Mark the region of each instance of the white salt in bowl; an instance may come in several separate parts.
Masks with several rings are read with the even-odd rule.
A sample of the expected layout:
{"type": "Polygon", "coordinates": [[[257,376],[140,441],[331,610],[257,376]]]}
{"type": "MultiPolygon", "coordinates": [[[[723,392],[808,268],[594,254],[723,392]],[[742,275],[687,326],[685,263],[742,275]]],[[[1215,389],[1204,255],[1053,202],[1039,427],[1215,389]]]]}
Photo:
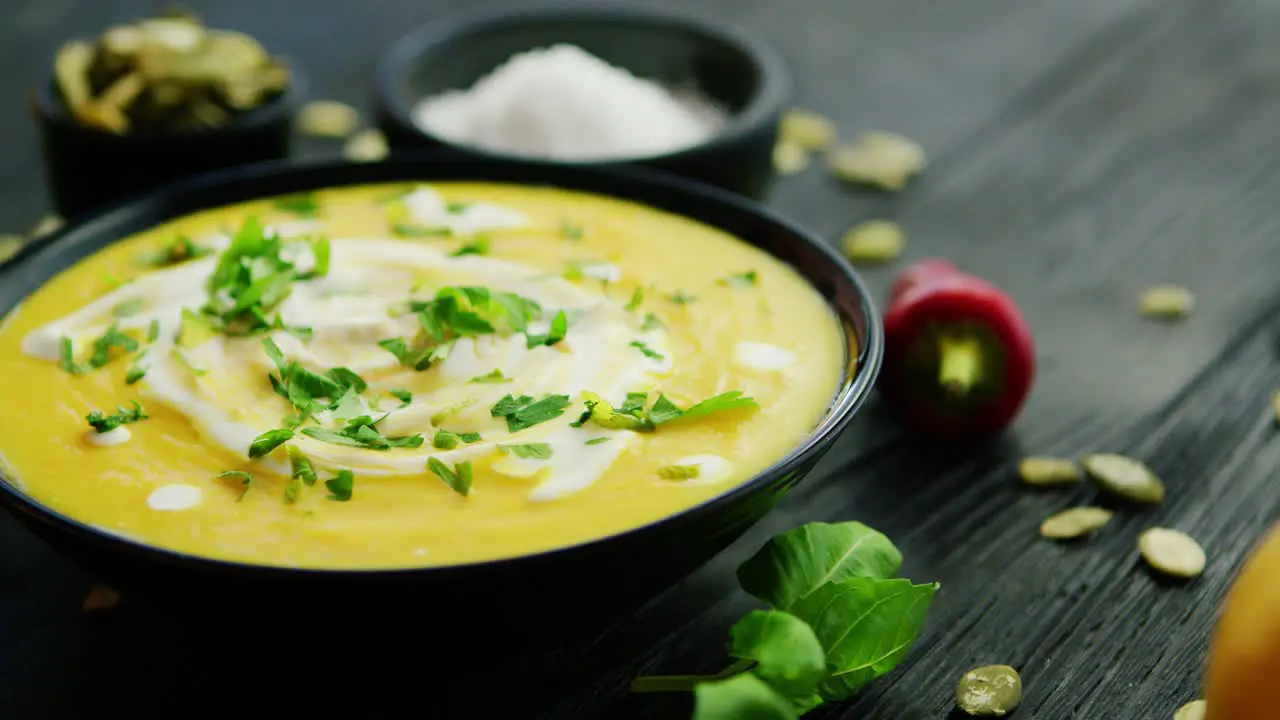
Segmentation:
{"type": "Polygon", "coordinates": [[[675,174],[761,199],[774,179],[772,152],[781,115],[788,104],[791,82],[781,57],[765,41],[739,29],[687,15],[638,9],[549,7],[474,13],[420,27],[392,45],[379,67],[375,85],[378,122],[395,153],[429,150],[462,156],[549,161],[566,165],[636,165],[675,174]],[[424,127],[421,104],[433,99],[430,128],[424,127]],[[553,49],[520,59],[514,66],[501,67],[518,54],[553,49]],[[681,104],[673,107],[672,92],[681,104]]]}

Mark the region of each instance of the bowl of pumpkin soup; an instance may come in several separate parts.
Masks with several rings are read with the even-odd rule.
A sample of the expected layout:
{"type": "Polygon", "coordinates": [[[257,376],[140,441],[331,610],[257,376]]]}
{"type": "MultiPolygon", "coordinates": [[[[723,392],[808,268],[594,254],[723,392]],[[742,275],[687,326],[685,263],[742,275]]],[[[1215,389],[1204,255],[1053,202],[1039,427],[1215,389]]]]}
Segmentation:
{"type": "Polygon", "coordinates": [[[267,164],[206,176],[84,218],[0,269],[0,394],[22,413],[0,413],[0,501],[31,529],[112,584],[139,598],[224,601],[250,593],[437,605],[518,592],[526,605],[591,604],[654,593],[726,547],[803,477],[849,422],[870,390],[880,361],[880,330],[870,298],[853,270],[815,236],[749,201],[683,180],[633,171],[568,168],[531,162],[416,158],[371,165],[267,164]]]}

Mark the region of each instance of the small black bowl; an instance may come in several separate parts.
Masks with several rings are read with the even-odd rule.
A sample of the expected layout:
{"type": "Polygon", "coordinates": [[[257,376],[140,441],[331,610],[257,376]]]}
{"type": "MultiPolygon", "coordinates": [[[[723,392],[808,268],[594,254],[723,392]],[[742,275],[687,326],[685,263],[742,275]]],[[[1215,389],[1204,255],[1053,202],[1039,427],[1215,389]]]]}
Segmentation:
{"type": "Polygon", "coordinates": [[[290,62],[290,84],[280,93],[261,106],[235,117],[227,126],[206,130],[118,135],[84,126],[73,119],[52,80],[33,97],[33,112],[41,134],[47,184],[55,211],[68,218],[186,177],[238,165],[287,158],[291,150],[294,117],[306,92],[305,76],[296,63],[290,62]]]}
{"type": "Polygon", "coordinates": [[[790,82],[784,63],[768,44],[746,32],[689,16],[634,9],[553,7],[480,12],[422,27],[392,45],[376,74],[376,118],[393,149],[438,148],[470,156],[511,159],[510,155],[452,143],[415,125],[412,107],[423,98],[449,90],[464,90],[515,54],[560,43],[569,43],[640,76],[674,86],[692,81],[699,90],[725,106],[731,113],[729,124],[712,139],[690,148],[660,155],[613,161],[556,163],[570,165],[622,164],[648,167],[706,182],[759,200],[765,195],[774,177],[772,155],[781,115],[788,101],[790,82]]]}
{"type": "Polygon", "coordinates": [[[650,596],[681,578],[731,543],[797,484],[831,446],[870,393],[881,363],[883,330],[869,292],[848,263],[812,233],[737,195],[677,178],[628,169],[570,168],[547,163],[404,156],[375,164],[317,163],[268,163],[205,175],[76,220],[38,245],[28,246],[0,270],[0,314],[7,313],[48,279],[99,249],[164,221],[204,209],[275,195],[323,188],[386,182],[470,180],[560,187],[628,199],[719,227],[794,266],[826,300],[843,328],[847,348],[843,378],[823,419],[791,453],[751,480],[697,506],[633,530],[570,547],[503,560],[432,568],[385,570],[315,570],[245,564],[215,560],[148,546],[89,526],[33,501],[11,480],[0,476],[0,504],[37,534],[134,600],[159,608],[227,608],[243,606],[248,598],[259,608],[288,608],[291,615],[309,609],[341,608],[344,613],[364,612],[361,622],[380,617],[399,623],[486,611],[485,624],[505,619],[524,624],[533,616],[544,626],[556,618],[581,622],[594,610],[606,614],[650,596]]]}

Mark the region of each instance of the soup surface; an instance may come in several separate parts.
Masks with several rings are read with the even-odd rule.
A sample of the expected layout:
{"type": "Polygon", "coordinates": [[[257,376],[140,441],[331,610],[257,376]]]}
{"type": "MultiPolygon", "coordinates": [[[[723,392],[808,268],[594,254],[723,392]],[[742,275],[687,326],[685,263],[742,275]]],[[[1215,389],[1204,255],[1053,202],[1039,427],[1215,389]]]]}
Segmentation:
{"type": "Polygon", "coordinates": [[[176,220],[107,247],[55,277],[8,316],[0,330],[0,392],[12,410],[0,414],[0,454],[6,473],[35,499],[76,519],[145,543],[198,555],[266,565],[348,568],[444,565],[527,554],[613,534],[688,508],[745,481],[790,452],[820,420],[839,382],[846,350],[838,324],[820,296],[791,268],[719,230],[633,203],[549,188],[443,183],[342,188],[215,209],[176,220]]]}

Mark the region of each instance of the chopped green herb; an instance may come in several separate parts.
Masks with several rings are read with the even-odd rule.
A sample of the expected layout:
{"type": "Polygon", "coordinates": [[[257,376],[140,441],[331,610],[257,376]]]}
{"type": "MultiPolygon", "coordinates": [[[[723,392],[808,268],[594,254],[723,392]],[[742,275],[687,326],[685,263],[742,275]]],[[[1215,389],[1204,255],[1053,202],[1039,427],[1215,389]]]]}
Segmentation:
{"type": "Polygon", "coordinates": [[[303,483],[300,478],[291,477],[285,487],[284,498],[286,504],[296,504],[303,487],[303,483]]]}
{"type": "Polygon", "coordinates": [[[399,237],[407,238],[416,237],[446,237],[454,235],[452,230],[446,227],[427,227],[415,225],[408,223],[394,223],[391,229],[393,234],[399,237]]]}
{"type": "Polygon", "coordinates": [[[104,415],[101,411],[95,410],[89,413],[86,417],[88,424],[99,433],[107,433],[123,425],[135,423],[150,417],[136,400],[131,402],[131,407],[117,406],[117,412],[110,415],[104,415]]]}
{"type": "Polygon", "coordinates": [[[469,255],[485,255],[489,253],[490,249],[490,241],[488,237],[481,236],[470,242],[465,244],[449,255],[455,257],[469,255]]]}
{"type": "Polygon", "coordinates": [[[133,385],[145,377],[148,369],[140,364],[135,364],[128,370],[125,377],[125,381],[127,385],[133,385]]]}
{"type": "MultiPolygon", "coordinates": [[[[417,315],[421,329],[418,340],[412,343],[402,338],[393,338],[380,341],[379,345],[391,352],[405,365],[421,371],[447,356],[456,338],[501,332],[524,332],[529,322],[541,315],[541,308],[535,301],[512,293],[490,291],[487,287],[452,286],[439,289],[431,301],[410,301],[406,310],[417,315]]],[[[558,318],[552,321],[552,330],[546,337],[551,340],[557,330],[567,330],[567,321],[558,318]]]]}
{"type": "Polygon", "coordinates": [[[138,341],[131,336],[119,330],[119,326],[113,323],[102,336],[95,340],[91,348],[92,353],[87,365],[92,369],[97,369],[104,366],[117,356],[134,352],[139,348],[138,341]],[[113,350],[122,351],[116,354],[113,350]]]}
{"type": "Polygon", "coordinates": [[[180,364],[197,376],[202,376],[207,374],[207,370],[194,366],[188,359],[181,349],[175,346],[170,349],[171,356],[180,364]]]}
{"type": "Polygon", "coordinates": [[[717,283],[723,286],[739,288],[753,286],[759,283],[759,278],[758,273],[754,270],[750,270],[745,272],[731,275],[717,280],[717,283]]]}
{"type": "Polygon", "coordinates": [[[649,418],[656,426],[679,418],[684,413],[676,406],[664,395],[660,394],[649,413],[649,418]]]}
{"type": "Polygon", "coordinates": [[[643,415],[643,403],[646,395],[638,393],[628,394],[627,402],[617,409],[597,394],[584,391],[583,396],[585,409],[577,421],[569,424],[574,427],[581,427],[589,420],[606,429],[621,429],[643,431],[652,430],[652,425],[643,415]]]}
{"type": "Polygon", "coordinates": [[[521,395],[518,399],[508,394],[492,407],[491,411],[492,417],[502,417],[506,419],[508,431],[514,433],[560,416],[571,404],[568,395],[549,395],[535,402],[531,396],[521,395]]]}
{"type": "Polygon", "coordinates": [[[355,395],[367,388],[367,384],[359,375],[347,368],[341,367],[330,369],[323,375],[314,372],[293,361],[287,361],[281,350],[271,337],[264,337],[262,343],[265,351],[280,373],[269,373],[268,378],[274,391],[289,402],[297,412],[299,424],[318,410],[337,410],[341,405],[349,415],[355,395]]]}
{"type": "Polygon", "coordinates": [[[401,401],[405,405],[412,403],[413,397],[412,393],[405,389],[390,389],[389,394],[401,401]]]}
{"type": "Polygon", "coordinates": [[[321,206],[312,193],[307,191],[279,197],[275,200],[274,206],[278,209],[293,213],[303,217],[314,217],[318,212],[321,206]]]}
{"type": "Polygon", "coordinates": [[[678,291],[667,298],[675,304],[682,305],[688,304],[696,300],[696,296],[684,293],[683,291],[678,291]]]}
{"type": "Polygon", "coordinates": [[[469,209],[475,203],[467,202],[450,202],[445,205],[446,212],[453,214],[457,214],[462,213],[469,209]]]}
{"type": "Polygon", "coordinates": [[[178,235],[169,243],[158,251],[144,255],[141,260],[147,264],[155,266],[168,266],[203,257],[213,254],[215,250],[211,248],[194,243],[190,238],[184,235],[178,235]]]}
{"type": "Polygon", "coordinates": [[[252,486],[254,481],[253,475],[244,471],[224,471],[217,476],[218,478],[233,479],[237,480],[244,486],[237,500],[240,501],[252,486]]]}
{"type": "Polygon", "coordinates": [[[444,421],[471,406],[477,401],[473,398],[469,398],[442,409],[433,414],[429,419],[433,426],[440,426],[444,421]]]}
{"type": "Polygon", "coordinates": [[[511,378],[505,376],[500,369],[496,369],[483,375],[473,377],[467,382],[475,384],[497,384],[511,382],[511,378]]]}
{"type": "Polygon", "coordinates": [[[345,502],[350,500],[353,493],[354,479],[354,475],[352,471],[347,469],[340,469],[335,476],[326,480],[325,485],[330,493],[327,497],[327,499],[340,502],[345,502]]]}
{"type": "Polygon", "coordinates": [[[288,445],[287,450],[290,462],[291,478],[300,480],[307,486],[313,486],[317,480],[317,475],[312,464],[302,451],[294,445],[288,445]]]}
{"type": "Polygon", "coordinates": [[[418,448],[426,441],[421,434],[398,437],[388,437],[381,434],[376,427],[383,417],[376,421],[369,416],[363,415],[350,419],[344,427],[338,430],[316,427],[306,427],[301,432],[306,436],[328,443],[359,448],[383,451],[395,448],[418,448]]]}
{"type": "Polygon", "coordinates": [[[497,449],[504,454],[513,454],[520,458],[529,459],[550,459],[553,455],[553,451],[549,444],[545,443],[530,443],[526,444],[499,445],[497,449]]]}
{"type": "Polygon", "coordinates": [[[187,348],[199,347],[216,336],[218,331],[213,317],[198,315],[190,310],[184,308],[181,313],[179,330],[175,341],[177,345],[187,348]]]}
{"type": "Polygon", "coordinates": [[[161,331],[161,326],[158,319],[153,319],[148,326],[147,340],[150,344],[156,342],[159,338],[161,331]]]}
{"type": "Polygon", "coordinates": [[[629,301],[625,307],[626,310],[631,311],[637,310],[643,302],[644,298],[644,292],[641,287],[637,287],[634,291],[629,301]]]}
{"type": "Polygon", "coordinates": [[[433,456],[428,459],[427,468],[439,477],[456,492],[463,496],[468,496],[472,485],[472,467],[469,461],[458,463],[452,468],[433,456]]]}
{"type": "Polygon", "coordinates": [[[665,355],[649,348],[647,344],[641,341],[631,341],[628,346],[637,348],[646,357],[655,360],[665,360],[665,355]]]}
{"type": "Polygon", "coordinates": [[[81,374],[87,370],[83,367],[74,361],[74,345],[72,339],[65,336],[60,339],[60,368],[71,374],[81,374]]]}
{"type": "Polygon", "coordinates": [[[657,329],[666,328],[665,324],[655,315],[652,313],[647,313],[642,323],[641,328],[642,331],[651,331],[657,329]]]}
{"type": "Polygon", "coordinates": [[[546,334],[526,334],[527,348],[531,349],[540,346],[552,346],[563,340],[567,333],[568,321],[564,311],[559,311],[554,317],[546,334]]]}
{"type": "Polygon", "coordinates": [[[698,478],[700,474],[700,465],[670,465],[658,468],[657,473],[661,478],[669,480],[685,480],[698,478]]]}
{"type": "Polygon", "coordinates": [[[659,402],[662,408],[658,417],[651,413],[651,418],[656,426],[679,419],[692,419],[714,413],[739,409],[754,409],[759,407],[758,403],[752,398],[743,396],[743,391],[731,391],[704,400],[687,409],[682,411],[661,394],[655,405],[655,409],[659,408],[659,402]]]}
{"type": "Polygon", "coordinates": [[[437,449],[450,450],[456,448],[461,439],[457,434],[443,429],[438,429],[432,440],[432,446],[437,449]]]}
{"type": "Polygon", "coordinates": [[[249,446],[248,456],[253,459],[261,458],[294,437],[295,433],[292,429],[281,428],[267,431],[256,437],[249,446]]]}
{"type": "Polygon", "coordinates": [[[610,441],[611,438],[607,437],[597,437],[586,441],[584,444],[589,446],[601,444],[610,441]]]}
{"type": "Polygon", "coordinates": [[[137,298],[120,303],[113,307],[112,311],[112,315],[117,318],[125,318],[134,316],[138,314],[143,310],[144,304],[142,300],[137,298]]]}
{"type": "Polygon", "coordinates": [[[560,234],[566,239],[575,241],[579,240],[583,237],[584,231],[582,226],[567,220],[563,220],[560,226],[560,234]]]}

